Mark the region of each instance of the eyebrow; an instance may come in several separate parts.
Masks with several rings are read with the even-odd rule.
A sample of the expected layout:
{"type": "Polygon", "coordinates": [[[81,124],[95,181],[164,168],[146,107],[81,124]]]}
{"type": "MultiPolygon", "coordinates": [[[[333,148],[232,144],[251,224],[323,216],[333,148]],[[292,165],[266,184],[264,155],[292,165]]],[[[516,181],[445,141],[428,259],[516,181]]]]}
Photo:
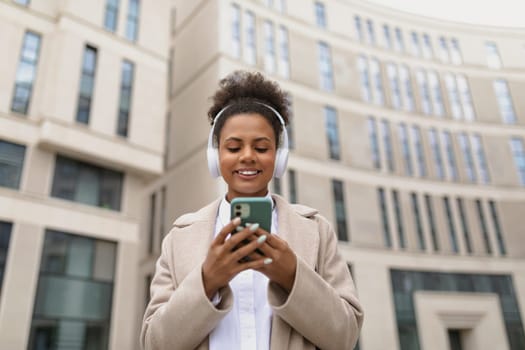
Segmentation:
{"type": "MultiPolygon", "coordinates": [[[[225,140],[226,141],[224,142],[229,141],[243,142],[243,139],[236,137],[230,137],[225,140]]],[[[271,142],[272,140],[270,138],[266,137],[260,137],[253,140],[256,142],[263,141],[267,141],[271,142]]]]}

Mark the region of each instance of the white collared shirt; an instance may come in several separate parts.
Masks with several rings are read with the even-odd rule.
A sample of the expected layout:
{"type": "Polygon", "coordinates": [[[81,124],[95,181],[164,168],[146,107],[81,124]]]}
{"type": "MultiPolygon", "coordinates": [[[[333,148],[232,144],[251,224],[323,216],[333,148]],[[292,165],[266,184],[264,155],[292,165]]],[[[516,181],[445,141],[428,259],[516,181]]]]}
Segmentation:
{"type": "MultiPolygon", "coordinates": [[[[240,273],[231,280],[229,284],[233,292],[233,306],[230,312],[224,317],[210,334],[210,350],[269,350],[270,344],[272,311],[268,303],[267,294],[268,278],[261,273],[250,269],[240,273]]],[[[214,237],[230,220],[230,204],[223,198],[220,204],[216,223],[214,237]]],[[[272,213],[272,219],[271,232],[277,232],[277,214],[274,207],[272,213]]],[[[270,193],[266,196],[271,199],[270,193]]]]}

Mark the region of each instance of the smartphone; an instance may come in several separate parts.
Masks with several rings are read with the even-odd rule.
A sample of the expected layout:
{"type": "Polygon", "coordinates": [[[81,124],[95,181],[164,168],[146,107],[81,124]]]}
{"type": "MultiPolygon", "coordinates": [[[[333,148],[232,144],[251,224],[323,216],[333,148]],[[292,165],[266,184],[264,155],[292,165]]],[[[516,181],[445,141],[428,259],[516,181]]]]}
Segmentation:
{"type": "Polygon", "coordinates": [[[241,217],[241,224],[239,225],[245,226],[249,224],[258,223],[260,227],[269,233],[271,232],[272,206],[271,199],[264,197],[236,197],[231,202],[231,218],[232,220],[237,217],[241,217]]]}

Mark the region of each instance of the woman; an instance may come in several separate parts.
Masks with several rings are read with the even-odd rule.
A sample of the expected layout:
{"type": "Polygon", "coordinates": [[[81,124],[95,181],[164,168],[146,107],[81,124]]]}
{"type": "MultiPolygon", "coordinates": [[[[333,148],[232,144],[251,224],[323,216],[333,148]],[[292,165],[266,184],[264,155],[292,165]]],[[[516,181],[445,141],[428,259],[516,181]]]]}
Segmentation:
{"type": "Polygon", "coordinates": [[[264,78],[261,74],[238,71],[221,80],[208,115],[212,125],[208,146],[208,164],[213,176],[221,175],[229,187],[226,195],[194,213],[181,216],[164,240],[151,287],[151,299],[145,313],[141,335],[141,344],[145,350],[164,349],[258,349],[354,349],[362,323],[363,315],[347,265],[337,252],[337,237],[328,221],[314,209],[299,205],[290,205],[283,197],[269,194],[268,185],[273,177],[282,175],[286,168],[288,145],[286,130],[289,107],[287,97],[276,84],[264,78]],[[230,201],[237,197],[269,197],[273,203],[271,234],[256,225],[239,227],[240,219],[230,220],[230,201]]]}

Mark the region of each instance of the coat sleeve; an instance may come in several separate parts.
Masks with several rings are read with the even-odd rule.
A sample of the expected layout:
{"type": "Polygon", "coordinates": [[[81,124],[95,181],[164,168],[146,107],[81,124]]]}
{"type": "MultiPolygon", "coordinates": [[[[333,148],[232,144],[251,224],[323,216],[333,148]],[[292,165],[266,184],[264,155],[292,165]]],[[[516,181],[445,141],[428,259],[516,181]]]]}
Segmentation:
{"type": "Polygon", "coordinates": [[[275,283],[270,283],[268,297],[274,313],[288,323],[299,333],[320,349],[329,350],[353,349],[357,341],[363,320],[363,310],[357,298],[355,288],[347,264],[339,254],[337,248],[337,236],[326,219],[316,215],[319,226],[320,242],[319,247],[317,271],[312,270],[298,255],[297,260],[296,277],[291,292],[287,293],[275,283]]]}
{"type": "Polygon", "coordinates": [[[178,349],[193,349],[203,342],[216,325],[231,309],[233,297],[229,287],[220,290],[220,303],[215,307],[205,295],[200,265],[193,269],[180,283],[176,280],[173,268],[174,261],[172,256],[173,230],[163,241],[161,254],[157,262],[154,276],[150,288],[151,299],[146,309],[142,325],[141,336],[141,345],[143,350],[178,349]]]}

